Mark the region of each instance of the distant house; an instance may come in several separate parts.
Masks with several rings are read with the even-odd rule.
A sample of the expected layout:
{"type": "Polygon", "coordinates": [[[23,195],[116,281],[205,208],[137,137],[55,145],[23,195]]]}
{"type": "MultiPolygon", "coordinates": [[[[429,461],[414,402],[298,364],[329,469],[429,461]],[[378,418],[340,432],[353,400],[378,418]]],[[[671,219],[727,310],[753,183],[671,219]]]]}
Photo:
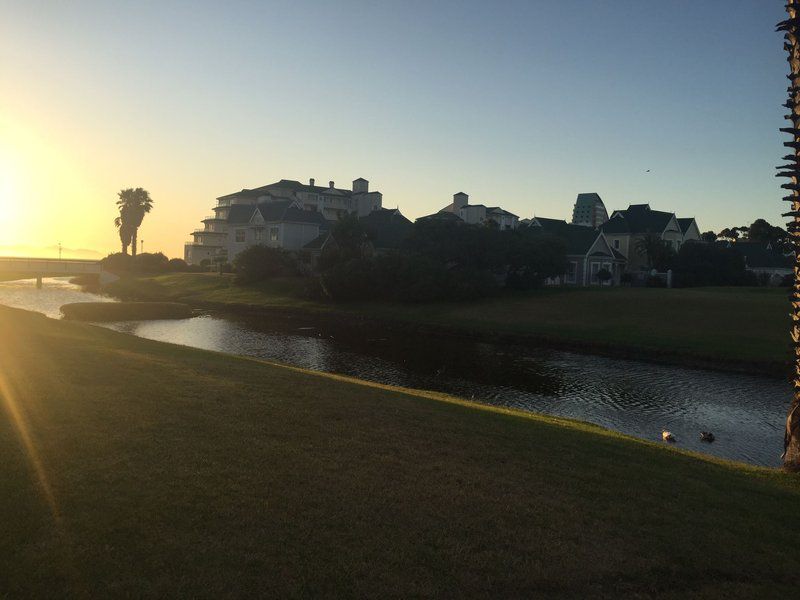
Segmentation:
{"type": "Polygon", "coordinates": [[[413,231],[413,223],[408,219],[397,209],[387,209],[381,208],[359,219],[367,234],[371,245],[376,253],[386,253],[400,250],[413,231]]]}
{"type": "Polygon", "coordinates": [[[610,219],[599,227],[613,249],[621,253],[627,260],[627,271],[632,272],[642,272],[647,270],[647,257],[637,251],[636,246],[638,241],[652,234],[670,245],[677,252],[686,241],[700,241],[700,231],[694,219],[678,219],[674,213],[654,210],[647,204],[638,205],[630,205],[627,209],[614,211],[610,219]]]}
{"type": "Polygon", "coordinates": [[[619,285],[621,275],[625,268],[626,260],[621,253],[613,249],[602,232],[586,226],[571,224],[563,220],[534,217],[529,225],[544,233],[562,238],[566,245],[567,271],[564,275],[549,279],[548,285],[575,285],[580,286],[601,285],[619,285]],[[604,283],[597,278],[598,272],[605,269],[612,275],[611,279],[604,283]]]}
{"type": "Polygon", "coordinates": [[[502,230],[517,229],[519,222],[518,216],[497,206],[489,207],[482,204],[468,204],[469,196],[465,193],[459,192],[453,195],[453,202],[436,213],[422,217],[417,220],[455,220],[446,215],[454,215],[467,224],[493,225],[502,230]]]}
{"type": "Polygon", "coordinates": [[[352,182],[352,190],[336,188],[332,180],[327,187],[315,185],[314,178],[306,184],[293,180],[283,179],[275,183],[252,189],[246,189],[219,197],[212,216],[203,219],[204,228],[192,232],[193,241],[185,245],[185,260],[191,264],[200,264],[203,260],[232,261],[236,254],[249,245],[260,244],[291,250],[298,250],[316,238],[331,223],[348,214],[365,216],[382,206],[382,193],[369,191],[369,181],[360,177],[352,182]]]}
{"type": "Polygon", "coordinates": [[[608,214],[605,206],[598,193],[591,193],[582,193],[578,194],[573,210],[572,224],[586,226],[593,228],[598,228],[608,220],[608,214]]]}
{"type": "Polygon", "coordinates": [[[738,241],[734,243],[728,242],[720,242],[736,250],[743,257],[746,269],[756,274],[770,278],[769,282],[775,285],[779,284],[782,278],[793,273],[794,259],[775,248],[768,242],[752,242],[738,241]]]}

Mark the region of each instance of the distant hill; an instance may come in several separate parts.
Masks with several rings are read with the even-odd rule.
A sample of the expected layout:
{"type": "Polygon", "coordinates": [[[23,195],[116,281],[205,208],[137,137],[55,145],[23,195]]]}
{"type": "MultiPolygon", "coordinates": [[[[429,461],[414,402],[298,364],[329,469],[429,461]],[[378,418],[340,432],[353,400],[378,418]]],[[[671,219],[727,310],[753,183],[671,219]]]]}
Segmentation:
{"type": "MultiPolygon", "coordinates": [[[[0,256],[19,256],[40,258],[54,258],[58,257],[59,251],[57,245],[42,247],[22,245],[0,245],[0,256]]],[[[98,259],[102,258],[106,255],[91,249],[62,247],[62,258],[89,259],[98,259]]]]}

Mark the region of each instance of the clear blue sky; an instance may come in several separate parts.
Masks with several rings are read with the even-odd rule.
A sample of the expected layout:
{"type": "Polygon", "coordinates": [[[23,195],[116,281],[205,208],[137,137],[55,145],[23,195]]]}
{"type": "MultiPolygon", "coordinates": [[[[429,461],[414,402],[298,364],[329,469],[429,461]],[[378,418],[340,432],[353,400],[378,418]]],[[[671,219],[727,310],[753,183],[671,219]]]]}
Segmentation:
{"type": "MultiPolygon", "coordinates": [[[[777,130],[782,125],[787,70],[781,38],[773,26],[783,18],[783,0],[531,0],[527,2],[0,2],[0,112],[6,113],[6,138],[36,130],[30,144],[52,144],[53,172],[70,171],[72,195],[103,223],[113,217],[113,197],[119,187],[141,185],[151,190],[158,207],[145,224],[153,243],[179,255],[188,233],[209,212],[216,196],[283,178],[336,180],[338,186],[362,176],[383,193],[385,206],[399,206],[411,218],[440,209],[457,190],[470,193],[472,202],[498,204],[522,216],[568,217],[577,192],[598,191],[610,210],[648,201],[655,208],[697,217],[702,230],[745,224],[761,216],[776,224],[783,206],[774,167],[785,153],[777,130]]],[[[27,185],[23,176],[14,191],[37,207],[47,201],[41,182],[49,171],[30,168],[40,185],[27,185]]],[[[114,230],[64,242],[95,247],[114,243],[114,230]]],[[[31,147],[14,165],[34,159],[31,147]]]]}

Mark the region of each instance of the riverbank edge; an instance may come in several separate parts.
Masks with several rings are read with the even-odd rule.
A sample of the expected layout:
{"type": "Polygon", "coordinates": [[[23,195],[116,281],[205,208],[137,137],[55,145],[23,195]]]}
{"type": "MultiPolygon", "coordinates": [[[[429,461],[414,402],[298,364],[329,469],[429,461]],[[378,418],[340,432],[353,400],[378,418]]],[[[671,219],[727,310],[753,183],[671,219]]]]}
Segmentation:
{"type": "MultiPolygon", "coordinates": [[[[775,379],[789,379],[791,366],[789,362],[767,361],[751,361],[730,359],[642,347],[613,345],[600,342],[571,340],[536,334],[522,334],[458,327],[433,323],[376,316],[328,305],[317,308],[301,307],[274,306],[201,300],[189,294],[170,297],[172,301],[180,301],[198,309],[225,314],[248,316],[268,316],[289,319],[306,319],[328,327],[342,327],[345,318],[348,329],[361,328],[381,328],[391,333],[414,334],[440,336],[477,342],[512,344],[535,349],[547,349],[648,363],[712,371],[759,376],[775,379]]],[[[129,289],[124,294],[118,295],[107,289],[103,289],[103,293],[121,300],[153,300],[149,294],[139,294],[129,289]]]]}

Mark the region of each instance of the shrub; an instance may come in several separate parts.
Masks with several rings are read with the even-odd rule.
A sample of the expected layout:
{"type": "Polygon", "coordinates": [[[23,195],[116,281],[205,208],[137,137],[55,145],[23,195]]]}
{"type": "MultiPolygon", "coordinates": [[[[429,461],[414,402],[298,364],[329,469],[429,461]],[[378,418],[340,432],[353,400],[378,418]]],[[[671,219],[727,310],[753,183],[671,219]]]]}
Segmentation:
{"type": "Polygon", "coordinates": [[[171,272],[185,272],[189,271],[189,266],[187,262],[182,259],[178,258],[174,258],[169,260],[167,266],[167,270],[171,272]]]}
{"type": "Polygon", "coordinates": [[[133,267],[137,272],[144,273],[163,273],[168,270],[169,260],[163,253],[159,252],[157,253],[148,253],[138,254],[133,260],[133,267]]]}
{"type": "Polygon", "coordinates": [[[100,261],[103,270],[119,275],[132,271],[133,266],[133,257],[127,254],[119,253],[111,253],[100,261]]]}
{"type": "Polygon", "coordinates": [[[608,269],[603,268],[599,270],[596,274],[596,278],[597,278],[599,282],[604,283],[612,279],[613,275],[608,269]]]}
{"type": "Polygon", "coordinates": [[[377,299],[379,290],[376,284],[374,262],[367,259],[356,258],[343,262],[339,262],[322,274],[320,278],[320,284],[325,295],[332,300],[340,302],[377,299]]]}
{"type": "Polygon", "coordinates": [[[682,287],[718,285],[755,285],[757,280],[754,274],[746,270],[744,260],[737,250],[718,244],[710,244],[690,242],[682,245],[676,259],[674,268],[676,285],[682,287]]]}
{"type": "Polygon", "coordinates": [[[249,246],[234,258],[233,269],[236,274],[236,282],[241,283],[249,283],[266,280],[270,278],[289,275],[294,273],[294,260],[291,254],[285,251],[261,245],[249,246]]]}

